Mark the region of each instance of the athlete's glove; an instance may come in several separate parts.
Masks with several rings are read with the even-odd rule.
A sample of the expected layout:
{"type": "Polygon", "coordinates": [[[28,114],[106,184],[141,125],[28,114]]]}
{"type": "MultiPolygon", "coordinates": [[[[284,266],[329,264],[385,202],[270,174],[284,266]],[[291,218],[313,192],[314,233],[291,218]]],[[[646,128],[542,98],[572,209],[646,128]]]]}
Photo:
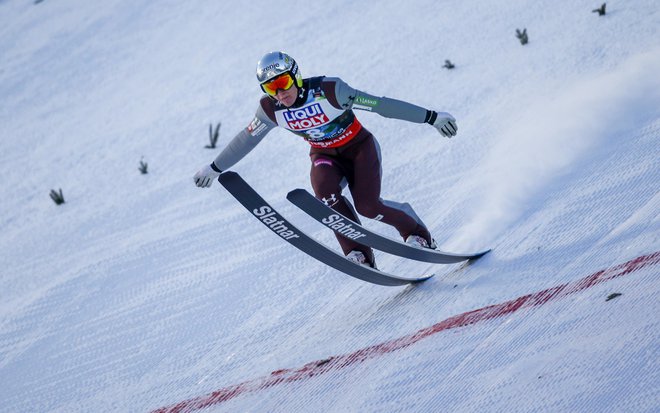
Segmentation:
{"type": "Polygon", "coordinates": [[[218,177],[222,171],[218,168],[213,163],[205,166],[194,175],[193,179],[197,187],[203,187],[201,188],[211,187],[214,180],[218,178],[218,177]]]}
{"type": "Polygon", "coordinates": [[[444,112],[433,112],[433,113],[429,122],[445,137],[450,138],[457,135],[457,125],[456,121],[454,117],[448,113],[444,112]],[[435,119],[433,119],[433,115],[436,115],[435,119]]]}

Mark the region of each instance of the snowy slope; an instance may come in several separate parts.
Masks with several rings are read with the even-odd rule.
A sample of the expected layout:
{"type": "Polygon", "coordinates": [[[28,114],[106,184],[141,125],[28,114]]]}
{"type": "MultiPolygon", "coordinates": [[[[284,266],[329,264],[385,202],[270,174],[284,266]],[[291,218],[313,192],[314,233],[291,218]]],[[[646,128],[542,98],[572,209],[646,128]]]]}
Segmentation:
{"type": "MultiPolygon", "coordinates": [[[[660,410],[659,288],[660,248],[660,6],[651,0],[608,3],[605,17],[590,12],[600,4],[581,1],[534,2],[382,1],[272,4],[260,0],[241,5],[221,2],[41,1],[0,1],[0,228],[0,412],[244,411],[259,412],[595,411],[651,412],[660,410]],[[298,60],[304,75],[337,75],[356,88],[453,113],[459,121],[459,136],[449,141],[429,127],[358,113],[362,123],[380,139],[384,160],[384,198],[410,202],[430,227],[442,250],[494,249],[472,265],[435,266],[378,254],[378,266],[389,272],[412,275],[432,270],[437,276],[418,286],[393,288],[370,285],[327,268],[285,244],[252,217],[217,184],[207,191],[193,187],[191,176],[218,152],[206,149],[208,124],[222,122],[220,146],[250,121],[260,95],[254,76],[255,63],[265,51],[284,49],[298,60]],[[67,203],[56,207],[47,193],[61,187],[67,203]],[[527,28],[531,43],[521,47],[514,30],[527,28]],[[146,176],[137,171],[142,156],[150,168],[146,176]],[[441,68],[447,58],[457,65],[452,71],[441,68]]],[[[315,238],[335,247],[333,235],[290,205],[283,196],[294,187],[309,188],[307,146],[296,137],[277,129],[235,169],[280,211],[315,238]]],[[[376,221],[366,225],[392,237],[395,231],[376,221]]]]}

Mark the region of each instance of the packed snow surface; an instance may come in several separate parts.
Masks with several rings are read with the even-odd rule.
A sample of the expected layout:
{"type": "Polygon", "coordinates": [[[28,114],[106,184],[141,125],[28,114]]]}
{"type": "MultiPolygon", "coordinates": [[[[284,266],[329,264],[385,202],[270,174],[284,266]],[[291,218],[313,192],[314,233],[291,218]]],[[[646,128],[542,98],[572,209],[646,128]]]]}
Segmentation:
{"type": "MultiPolygon", "coordinates": [[[[392,1],[270,2],[162,1],[0,0],[0,292],[0,412],[239,412],[531,412],[658,412],[660,401],[660,4],[654,0],[608,1],[604,17],[592,12],[601,2],[569,1],[392,1]],[[460,128],[457,137],[447,140],[431,127],[358,112],[359,120],[379,139],[383,157],[383,198],[410,203],[428,225],[442,250],[460,252],[492,248],[492,253],[468,265],[430,265],[376,252],[382,270],[408,277],[434,271],[431,280],[409,287],[384,287],[365,283],[329,268],[298,251],[267,230],[217,183],[210,190],[194,187],[192,174],[212,161],[223,146],[251,121],[261,94],[253,72],[258,58],[271,50],[283,50],[296,58],[304,76],[338,76],[355,88],[453,114],[460,128]],[[209,125],[221,124],[218,148],[207,150],[209,125]],[[58,206],[48,198],[50,190],[61,191],[66,202],[58,206]],[[521,46],[515,31],[527,29],[529,43],[521,46]],[[456,68],[442,68],[448,59],[456,68]]],[[[279,128],[234,168],[281,213],[317,240],[338,250],[333,234],[286,201],[290,189],[310,189],[308,144],[279,128]]],[[[380,222],[365,220],[366,227],[395,238],[397,232],[380,222]]]]}

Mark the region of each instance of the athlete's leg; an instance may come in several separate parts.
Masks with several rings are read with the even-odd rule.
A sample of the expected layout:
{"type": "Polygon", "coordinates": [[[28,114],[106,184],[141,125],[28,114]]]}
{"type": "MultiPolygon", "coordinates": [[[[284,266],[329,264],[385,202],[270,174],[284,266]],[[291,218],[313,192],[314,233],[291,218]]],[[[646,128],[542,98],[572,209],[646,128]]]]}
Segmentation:
{"type": "MultiPolygon", "coordinates": [[[[341,168],[330,156],[312,153],[310,155],[312,163],[310,174],[311,182],[316,197],[341,214],[354,221],[360,223],[356,213],[349,201],[342,194],[342,183],[345,175],[341,168]]],[[[361,245],[350,239],[336,233],[335,234],[345,256],[354,249],[363,252],[369,263],[373,265],[374,261],[373,251],[368,247],[361,245]]]]}
{"type": "Polygon", "coordinates": [[[353,180],[350,187],[356,209],[359,214],[369,218],[379,220],[395,227],[404,239],[411,235],[421,235],[431,246],[432,242],[430,233],[409,204],[380,199],[382,173],[380,158],[380,149],[375,138],[370,138],[351,149],[353,160],[353,180]]]}

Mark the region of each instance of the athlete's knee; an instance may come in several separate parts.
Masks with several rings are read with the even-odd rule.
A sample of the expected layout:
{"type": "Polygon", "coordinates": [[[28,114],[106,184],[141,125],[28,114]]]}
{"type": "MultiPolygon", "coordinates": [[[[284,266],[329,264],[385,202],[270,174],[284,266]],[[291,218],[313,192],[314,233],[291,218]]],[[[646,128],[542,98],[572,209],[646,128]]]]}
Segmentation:
{"type": "Polygon", "coordinates": [[[381,210],[380,206],[377,202],[361,201],[356,201],[355,207],[358,213],[359,214],[367,218],[374,219],[379,215],[381,210]]]}
{"type": "Polygon", "coordinates": [[[315,194],[318,199],[324,198],[337,197],[341,194],[341,187],[335,179],[329,179],[326,177],[312,177],[311,184],[315,194]]]}

